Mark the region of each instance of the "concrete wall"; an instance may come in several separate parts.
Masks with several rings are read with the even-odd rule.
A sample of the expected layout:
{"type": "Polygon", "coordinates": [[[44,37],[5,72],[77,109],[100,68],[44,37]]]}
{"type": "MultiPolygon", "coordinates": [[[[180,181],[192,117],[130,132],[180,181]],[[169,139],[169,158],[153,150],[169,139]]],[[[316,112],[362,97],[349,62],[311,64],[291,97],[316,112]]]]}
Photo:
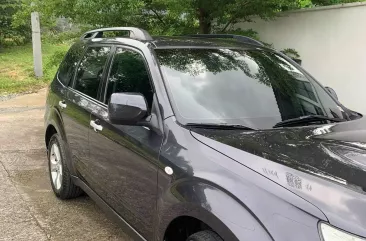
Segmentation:
{"type": "Polygon", "coordinates": [[[256,20],[255,23],[244,23],[237,25],[243,29],[252,28],[260,33],[261,40],[269,43],[273,43],[275,48],[281,50],[285,48],[293,48],[297,50],[301,56],[302,61],[302,66],[306,69],[325,86],[329,86],[335,89],[341,102],[349,108],[364,114],[366,114],[366,3],[354,3],[349,4],[295,11],[289,12],[274,21],[267,22],[260,20],[256,20]]]}

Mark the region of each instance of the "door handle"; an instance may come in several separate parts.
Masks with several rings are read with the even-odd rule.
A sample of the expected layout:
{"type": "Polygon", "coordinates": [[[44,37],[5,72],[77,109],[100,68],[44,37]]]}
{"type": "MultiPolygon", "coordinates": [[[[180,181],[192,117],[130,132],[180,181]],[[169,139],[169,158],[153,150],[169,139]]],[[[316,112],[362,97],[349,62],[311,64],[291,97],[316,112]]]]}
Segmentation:
{"type": "Polygon", "coordinates": [[[93,121],[93,120],[90,121],[90,125],[94,130],[96,132],[101,131],[103,130],[103,126],[100,125],[98,120],[93,121]]]}
{"type": "Polygon", "coordinates": [[[67,105],[63,99],[62,101],[58,101],[60,102],[58,103],[61,108],[61,109],[65,109],[67,106],[67,105]]]}

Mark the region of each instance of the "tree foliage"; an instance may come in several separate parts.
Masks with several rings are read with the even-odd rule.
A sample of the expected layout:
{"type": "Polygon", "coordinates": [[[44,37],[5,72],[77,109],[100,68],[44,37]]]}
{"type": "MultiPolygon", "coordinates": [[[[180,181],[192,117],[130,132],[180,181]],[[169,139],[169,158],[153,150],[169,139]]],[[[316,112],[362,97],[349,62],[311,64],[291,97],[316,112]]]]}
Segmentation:
{"type": "Polygon", "coordinates": [[[67,17],[78,23],[87,24],[94,26],[138,26],[158,34],[204,33],[219,32],[225,32],[232,26],[239,21],[249,21],[252,17],[257,16],[267,19],[274,17],[278,12],[299,7],[298,0],[217,0],[213,1],[209,0],[188,0],[184,1],[178,0],[107,0],[103,1],[97,0],[50,0],[46,1],[40,0],[23,0],[23,11],[17,15],[28,14],[33,10],[37,10],[42,13],[46,21],[59,16],[67,17]],[[31,1],[34,7],[29,7],[31,1]]]}
{"type": "Polygon", "coordinates": [[[15,27],[13,25],[13,17],[17,12],[20,8],[20,0],[0,0],[0,45],[7,44],[11,44],[15,43],[16,44],[20,43],[25,42],[27,37],[29,37],[29,33],[27,31],[29,30],[29,26],[23,25],[22,24],[15,27]]]}
{"type": "MultiPolygon", "coordinates": [[[[0,0],[0,37],[6,33],[23,26],[29,26],[30,22],[30,13],[37,10],[41,15],[42,26],[52,27],[55,23],[56,18],[62,16],[68,18],[72,21],[88,28],[110,26],[135,26],[143,28],[155,35],[191,34],[200,33],[238,33],[238,29],[233,29],[236,23],[244,21],[251,21],[255,17],[259,17],[265,19],[270,19],[276,16],[277,13],[287,10],[323,5],[335,4],[343,2],[348,3],[356,0],[183,0],[105,0],[103,1],[97,0],[0,0]],[[21,1],[21,5],[17,4],[21,1]]],[[[255,35],[255,33],[247,32],[251,35],[255,35]]]]}

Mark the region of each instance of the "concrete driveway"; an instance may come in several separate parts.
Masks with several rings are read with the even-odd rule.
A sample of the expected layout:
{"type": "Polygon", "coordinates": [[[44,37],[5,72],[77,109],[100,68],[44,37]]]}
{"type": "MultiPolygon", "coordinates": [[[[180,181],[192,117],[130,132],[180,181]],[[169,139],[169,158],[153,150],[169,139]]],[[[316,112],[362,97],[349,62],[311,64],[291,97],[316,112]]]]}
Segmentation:
{"type": "Polygon", "coordinates": [[[44,142],[43,118],[46,89],[38,93],[21,96],[5,101],[0,101],[0,240],[64,240],[131,240],[113,221],[109,220],[90,198],[85,196],[74,200],[64,201],[58,200],[52,193],[48,175],[46,153],[44,142]]]}

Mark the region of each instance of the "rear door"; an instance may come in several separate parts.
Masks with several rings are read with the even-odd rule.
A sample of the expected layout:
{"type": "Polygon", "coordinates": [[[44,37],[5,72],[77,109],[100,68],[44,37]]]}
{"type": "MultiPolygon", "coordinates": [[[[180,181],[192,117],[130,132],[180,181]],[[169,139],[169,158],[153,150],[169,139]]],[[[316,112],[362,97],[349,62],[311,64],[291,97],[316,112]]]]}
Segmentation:
{"type": "Polygon", "coordinates": [[[112,125],[108,119],[107,105],[111,95],[115,93],[128,92],[141,93],[146,99],[151,113],[155,113],[157,101],[154,97],[154,90],[148,67],[142,54],[135,49],[124,47],[117,47],[110,68],[104,93],[101,99],[104,103],[99,105],[92,114],[91,121],[98,125],[100,129],[90,130],[90,162],[89,171],[94,190],[134,228],[148,240],[153,239],[154,216],[156,209],[157,171],[158,154],[162,141],[162,136],[155,131],[143,126],[112,125]]]}
{"type": "MultiPolygon", "coordinates": [[[[49,107],[55,107],[60,115],[63,116],[65,107],[65,101],[67,96],[68,88],[69,84],[72,82],[78,63],[82,56],[84,51],[84,45],[81,41],[72,46],[61,63],[54,80],[50,86],[50,88],[48,96],[47,103],[49,103],[49,107]]],[[[46,108],[46,113],[48,110],[46,108]]]]}
{"type": "Polygon", "coordinates": [[[86,174],[85,170],[89,159],[89,144],[88,146],[89,130],[90,114],[98,102],[99,86],[102,82],[106,64],[111,52],[111,46],[89,46],[86,50],[78,65],[76,72],[74,81],[70,87],[68,88],[66,97],[63,101],[63,119],[67,140],[71,151],[72,159],[72,163],[77,170],[81,175],[81,177],[85,179],[86,174]]]}

